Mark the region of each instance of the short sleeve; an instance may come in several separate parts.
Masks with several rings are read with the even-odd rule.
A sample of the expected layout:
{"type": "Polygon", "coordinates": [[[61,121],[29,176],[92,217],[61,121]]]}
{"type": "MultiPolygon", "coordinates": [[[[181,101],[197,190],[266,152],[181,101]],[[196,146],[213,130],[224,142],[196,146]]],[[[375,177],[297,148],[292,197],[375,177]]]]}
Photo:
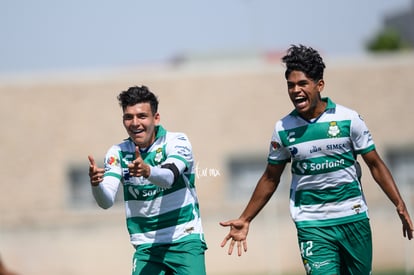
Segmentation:
{"type": "Polygon", "coordinates": [[[167,154],[166,159],[163,163],[176,163],[176,161],[180,161],[184,163],[185,167],[189,168],[192,166],[193,160],[192,146],[188,138],[185,134],[179,133],[172,138],[172,139],[168,141],[167,148],[167,154]]]}
{"type": "Polygon", "coordinates": [[[364,154],[375,149],[375,145],[371,134],[366,124],[363,119],[359,114],[355,113],[355,115],[352,120],[351,129],[351,138],[355,153],[358,154],[364,154]]]}
{"type": "Polygon", "coordinates": [[[269,147],[268,162],[272,164],[280,164],[285,163],[290,161],[291,156],[288,148],[284,147],[278,132],[278,124],[277,122],[273,131],[269,147]]]}
{"type": "Polygon", "coordinates": [[[104,162],[105,174],[105,176],[112,176],[117,178],[120,179],[122,178],[122,167],[121,163],[122,159],[120,157],[120,150],[119,146],[112,146],[107,152],[104,162]]]}

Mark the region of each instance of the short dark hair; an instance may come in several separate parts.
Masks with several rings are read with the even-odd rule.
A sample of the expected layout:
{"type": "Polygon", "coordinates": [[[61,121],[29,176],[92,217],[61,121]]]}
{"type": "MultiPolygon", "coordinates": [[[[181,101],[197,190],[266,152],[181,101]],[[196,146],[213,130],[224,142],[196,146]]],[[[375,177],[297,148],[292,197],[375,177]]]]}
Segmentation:
{"type": "Polygon", "coordinates": [[[145,86],[134,86],[132,87],[131,87],[127,90],[120,93],[117,98],[122,109],[125,110],[127,106],[131,106],[135,105],[139,103],[149,103],[151,107],[152,114],[154,115],[157,113],[158,107],[158,102],[159,104],[157,97],[145,86]]]}
{"type": "Polygon", "coordinates": [[[323,75],[325,67],[323,60],[319,53],[311,47],[307,47],[303,45],[295,46],[297,45],[292,45],[288,50],[286,55],[281,59],[286,65],[285,78],[287,79],[292,71],[300,71],[304,73],[307,77],[315,81],[323,79],[323,75]]]}

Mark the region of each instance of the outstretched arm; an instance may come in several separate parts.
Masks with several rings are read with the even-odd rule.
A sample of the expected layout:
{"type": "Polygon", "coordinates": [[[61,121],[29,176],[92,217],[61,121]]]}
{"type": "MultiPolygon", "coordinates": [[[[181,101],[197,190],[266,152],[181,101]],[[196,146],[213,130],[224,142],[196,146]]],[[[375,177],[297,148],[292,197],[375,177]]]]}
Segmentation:
{"type": "Polygon", "coordinates": [[[284,169],[285,164],[276,165],[268,164],[264,173],[258,182],[250,200],[244,211],[238,219],[226,221],[219,224],[225,227],[230,227],[230,232],[225,237],[220,246],[224,247],[229,240],[231,240],[228,251],[229,256],[233,253],[234,246],[237,242],[238,257],[242,255],[242,247],[245,253],[247,250],[247,237],[250,223],[267,203],[275,191],[279,183],[281,175],[284,169]]]}
{"type": "Polygon", "coordinates": [[[110,208],[113,205],[118,188],[119,180],[110,177],[105,179],[104,183],[104,178],[105,168],[99,168],[94,160],[93,156],[89,155],[88,157],[89,161],[89,171],[90,183],[92,187],[92,193],[97,203],[101,208],[106,209],[110,208]]]}
{"type": "Polygon", "coordinates": [[[413,237],[413,233],[414,227],[404,201],[401,196],[393,178],[389,170],[376,151],[374,150],[361,156],[364,160],[369,168],[372,175],[375,181],[376,181],[383,191],[395,206],[398,214],[402,222],[403,236],[408,238],[410,241],[413,237]]]}

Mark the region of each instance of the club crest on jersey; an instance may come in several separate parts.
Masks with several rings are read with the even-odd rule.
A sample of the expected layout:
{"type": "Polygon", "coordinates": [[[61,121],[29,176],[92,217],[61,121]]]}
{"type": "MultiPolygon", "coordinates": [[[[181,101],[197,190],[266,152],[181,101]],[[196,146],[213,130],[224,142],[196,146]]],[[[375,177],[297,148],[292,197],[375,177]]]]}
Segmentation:
{"type": "Polygon", "coordinates": [[[162,149],[161,147],[157,149],[156,152],[154,159],[155,163],[157,163],[157,164],[161,162],[162,161],[163,155],[162,149]]]}
{"type": "Polygon", "coordinates": [[[334,138],[339,137],[340,135],[340,130],[339,126],[338,126],[336,121],[333,121],[329,123],[328,134],[329,137],[334,138]]]}

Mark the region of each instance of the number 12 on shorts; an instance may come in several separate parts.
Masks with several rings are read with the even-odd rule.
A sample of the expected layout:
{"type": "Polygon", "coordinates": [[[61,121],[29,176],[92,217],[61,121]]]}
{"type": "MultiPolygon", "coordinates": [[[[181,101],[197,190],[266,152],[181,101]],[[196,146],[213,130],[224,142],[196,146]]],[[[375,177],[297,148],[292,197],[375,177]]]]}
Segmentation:
{"type": "Polygon", "coordinates": [[[313,241],[308,241],[304,242],[301,242],[300,245],[301,253],[302,257],[305,257],[313,255],[312,251],[313,245],[313,241]]]}

